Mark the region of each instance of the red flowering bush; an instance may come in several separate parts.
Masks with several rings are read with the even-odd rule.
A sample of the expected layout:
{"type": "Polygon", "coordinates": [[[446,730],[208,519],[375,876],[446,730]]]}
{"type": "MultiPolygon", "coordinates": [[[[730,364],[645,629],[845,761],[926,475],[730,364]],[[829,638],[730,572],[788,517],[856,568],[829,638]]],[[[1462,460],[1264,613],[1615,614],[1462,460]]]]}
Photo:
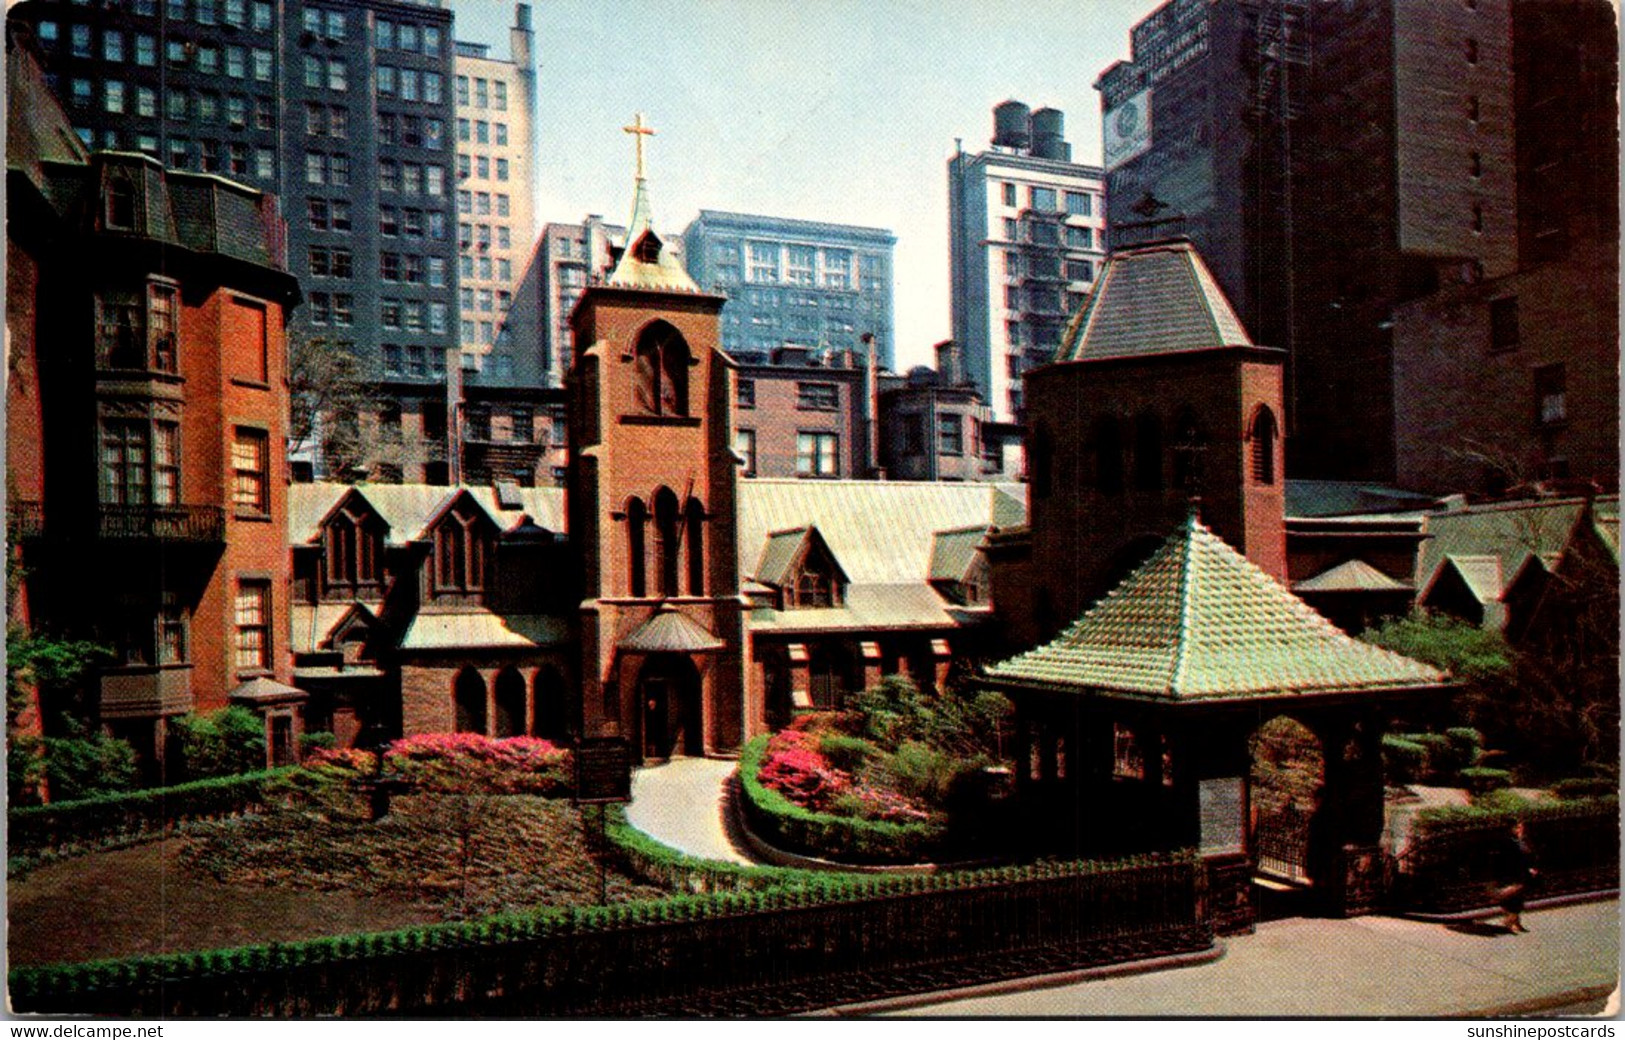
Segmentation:
{"type": "Polygon", "coordinates": [[[822,811],[853,785],[851,775],[834,768],[818,749],[819,739],[806,731],[792,728],[775,735],[768,743],[763,763],[758,776],[762,785],[781,794],[793,803],[814,811],[822,811]]]}
{"type": "Polygon", "coordinates": [[[839,796],[832,805],[832,810],[838,814],[885,822],[904,823],[926,822],[932,818],[932,812],[922,804],[895,791],[864,782],[854,786],[839,796]]]}
{"type": "Polygon", "coordinates": [[[330,748],[316,751],[305,758],[304,764],[307,769],[321,769],[327,771],[365,773],[375,771],[375,755],[371,752],[359,749],[349,748],[344,749],[330,748]]]}
{"type": "Polygon", "coordinates": [[[539,738],[517,737],[494,739],[472,733],[414,735],[393,742],[385,752],[386,770],[406,776],[421,788],[436,790],[464,790],[473,787],[500,793],[519,793],[559,796],[569,791],[571,768],[571,753],[539,738]]]}

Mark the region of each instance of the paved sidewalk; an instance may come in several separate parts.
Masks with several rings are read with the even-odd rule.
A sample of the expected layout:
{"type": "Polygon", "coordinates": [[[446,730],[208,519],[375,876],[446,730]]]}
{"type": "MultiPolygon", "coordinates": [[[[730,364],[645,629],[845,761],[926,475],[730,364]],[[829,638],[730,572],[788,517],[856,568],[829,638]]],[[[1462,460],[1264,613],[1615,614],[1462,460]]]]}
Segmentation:
{"type": "Polygon", "coordinates": [[[632,778],[632,800],[626,809],[630,824],[665,845],[697,857],[743,864],[755,863],[730,840],[724,824],[724,800],[727,781],[737,767],[737,762],[683,757],[662,765],[637,769],[632,778]]]}
{"type": "Polygon", "coordinates": [[[1254,935],[1229,938],[1222,958],[1193,967],[983,996],[944,999],[928,1006],[897,1007],[885,1013],[919,1016],[1297,1017],[1442,1016],[1597,1011],[1619,979],[1619,908],[1614,900],[1526,913],[1529,934],[1502,934],[1482,924],[1444,925],[1383,917],[1343,920],[1291,919],[1262,923],[1254,935]]]}

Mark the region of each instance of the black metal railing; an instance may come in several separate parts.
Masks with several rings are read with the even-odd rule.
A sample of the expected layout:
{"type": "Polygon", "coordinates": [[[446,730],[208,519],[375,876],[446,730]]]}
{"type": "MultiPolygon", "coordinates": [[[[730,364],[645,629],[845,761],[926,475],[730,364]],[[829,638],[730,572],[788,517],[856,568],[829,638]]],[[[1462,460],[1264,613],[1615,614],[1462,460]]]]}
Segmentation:
{"type": "Polygon", "coordinates": [[[13,542],[28,538],[36,538],[44,534],[44,516],[42,504],[37,501],[10,501],[7,507],[7,528],[9,539],[13,542]]]}
{"type": "Polygon", "coordinates": [[[221,507],[197,505],[117,505],[103,504],[98,507],[98,537],[111,540],[145,540],[177,542],[211,543],[225,541],[225,513],[221,507]]]}

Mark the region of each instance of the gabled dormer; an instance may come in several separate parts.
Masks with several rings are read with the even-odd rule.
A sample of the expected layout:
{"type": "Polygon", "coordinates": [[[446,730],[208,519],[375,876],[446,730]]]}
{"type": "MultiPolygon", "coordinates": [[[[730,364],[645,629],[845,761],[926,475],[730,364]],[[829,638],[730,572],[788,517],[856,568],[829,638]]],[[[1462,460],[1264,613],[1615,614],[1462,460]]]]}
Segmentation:
{"type": "Polygon", "coordinates": [[[928,579],[937,592],[953,603],[964,606],[986,606],[990,604],[989,589],[989,572],[986,556],[978,550],[991,530],[985,524],[941,531],[934,534],[928,579]]]}
{"type": "Polygon", "coordinates": [[[318,571],[321,599],[329,601],[353,599],[376,600],[382,598],[384,586],[384,551],[390,526],[359,490],[350,489],[321,521],[319,532],[321,553],[318,571]]]}
{"type": "Polygon", "coordinates": [[[487,512],[467,490],[460,490],[426,525],[418,540],[428,543],[430,551],[423,564],[422,595],[425,603],[482,603],[491,584],[492,560],[499,529],[487,512]]]}
{"type": "Polygon", "coordinates": [[[781,610],[839,607],[845,604],[849,578],[815,526],[808,526],[776,532],[769,535],[756,569],[755,580],[775,590],[781,610]]]}

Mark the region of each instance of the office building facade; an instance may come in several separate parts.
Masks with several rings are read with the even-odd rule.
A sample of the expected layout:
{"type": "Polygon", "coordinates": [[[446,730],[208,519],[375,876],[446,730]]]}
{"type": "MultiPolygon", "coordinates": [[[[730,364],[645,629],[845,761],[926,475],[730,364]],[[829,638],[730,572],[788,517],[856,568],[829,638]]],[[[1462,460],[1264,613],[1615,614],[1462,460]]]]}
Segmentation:
{"type": "Polygon", "coordinates": [[[460,344],[460,364],[466,385],[525,386],[542,385],[536,348],[536,311],[517,294],[534,241],[535,133],[536,92],[530,6],[517,4],[508,61],[492,57],[488,46],[458,41],[455,48],[460,344]]]}
{"type": "Polygon", "coordinates": [[[1395,474],[1394,308],[1404,301],[1510,274],[1518,263],[1509,0],[1417,4],[1392,0],[1355,4],[1314,4],[1301,0],[1172,0],[1134,27],[1131,56],[1100,75],[1112,247],[1183,234],[1197,245],[1256,342],[1286,349],[1286,427],[1295,476],[1390,480],[1395,474]]]}
{"type": "Polygon", "coordinates": [[[952,335],[963,350],[967,375],[1000,420],[1018,419],[1023,410],[1022,376],[1029,368],[1052,359],[1069,318],[1091,290],[1105,251],[1103,182],[1101,169],[1071,162],[1061,111],[1047,107],[1034,112],[1020,101],[1008,101],[995,108],[995,132],[989,150],[969,154],[958,148],[948,164],[952,335]]]}
{"type": "Polygon", "coordinates": [[[722,327],[722,344],[725,351],[767,354],[781,346],[805,347],[815,354],[845,350],[868,351],[863,336],[870,336],[879,364],[889,368],[893,359],[893,253],[896,237],[886,230],[768,216],[702,210],[683,233],[684,255],[697,284],[728,296],[722,327]]]}

